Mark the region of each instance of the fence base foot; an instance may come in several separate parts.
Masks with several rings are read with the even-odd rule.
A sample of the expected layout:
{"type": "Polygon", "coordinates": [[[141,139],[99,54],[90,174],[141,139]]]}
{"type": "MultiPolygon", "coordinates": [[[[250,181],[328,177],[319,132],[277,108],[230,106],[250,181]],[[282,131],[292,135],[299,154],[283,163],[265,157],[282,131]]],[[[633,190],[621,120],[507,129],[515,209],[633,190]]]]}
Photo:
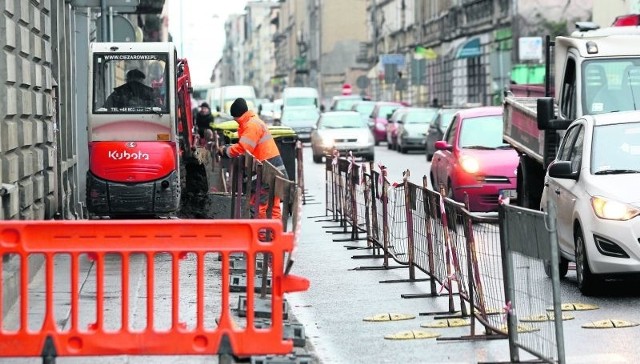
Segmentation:
{"type": "Polygon", "coordinates": [[[535,360],[518,360],[517,362],[509,361],[491,361],[487,362],[483,361],[477,362],[477,364],[507,364],[534,363],[548,363],[548,361],[538,360],[533,359],[535,360]]]}
{"type": "Polygon", "coordinates": [[[441,311],[439,312],[429,312],[419,313],[419,316],[433,316],[449,314],[455,314],[460,312],[458,311],[441,311]]]}
{"type": "MultiPolygon", "coordinates": [[[[471,340],[469,341],[478,340],[499,340],[508,339],[508,336],[494,334],[492,335],[467,335],[456,337],[439,337],[435,340],[452,341],[462,341],[471,340]]],[[[489,362],[478,362],[488,364],[489,362]]],[[[496,364],[501,362],[491,362],[496,364]]],[[[542,362],[540,361],[534,361],[537,362],[542,362]]],[[[510,362],[505,362],[508,363],[510,362]]]]}
{"type": "Polygon", "coordinates": [[[409,268],[405,266],[393,266],[389,267],[379,266],[362,266],[360,267],[359,267],[351,269],[352,270],[358,271],[359,270],[386,270],[404,268],[409,268]]]}
{"type": "Polygon", "coordinates": [[[352,259],[373,259],[384,258],[384,255],[379,255],[374,254],[370,255],[355,255],[350,258],[352,259]]]}
{"type": "MultiPolygon", "coordinates": [[[[347,249],[348,250],[364,250],[375,249],[372,247],[366,247],[354,246],[344,245],[343,247],[347,249]]],[[[357,240],[361,240],[363,239],[359,239],[357,240]]],[[[334,241],[336,241],[335,239],[334,241]]]]}
{"type": "Polygon", "coordinates": [[[448,319],[453,319],[460,318],[460,319],[469,317],[469,315],[463,314],[462,313],[458,315],[447,315],[437,316],[433,318],[437,320],[448,319]]]}
{"type": "MultiPolygon", "coordinates": [[[[330,216],[327,214],[323,215],[311,216],[306,217],[309,219],[323,218],[327,218],[330,216]]],[[[324,221],[326,220],[322,220],[320,221],[324,221]]]]}
{"type": "Polygon", "coordinates": [[[333,239],[334,242],[341,242],[354,241],[352,242],[359,241],[363,241],[368,240],[365,238],[348,238],[344,239],[333,239]]]}
{"type": "Polygon", "coordinates": [[[326,231],[326,233],[331,234],[351,234],[351,231],[326,231]]]}
{"type": "Polygon", "coordinates": [[[406,283],[419,282],[430,281],[430,278],[426,278],[422,279],[408,279],[388,280],[384,280],[378,282],[380,283],[406,283]]]}
{"type": "MultiPolygon", "coordinates": [[[[402,294],[401,297],[404,298],[408,299],[419,298],[441,297],[448,297],[449,295],[448,293],[444,295],[428,293],[424,293],[426,294],[402,294]]],[[[458,295],[458,293],[451,293],[451,295],[458,295]]]]}

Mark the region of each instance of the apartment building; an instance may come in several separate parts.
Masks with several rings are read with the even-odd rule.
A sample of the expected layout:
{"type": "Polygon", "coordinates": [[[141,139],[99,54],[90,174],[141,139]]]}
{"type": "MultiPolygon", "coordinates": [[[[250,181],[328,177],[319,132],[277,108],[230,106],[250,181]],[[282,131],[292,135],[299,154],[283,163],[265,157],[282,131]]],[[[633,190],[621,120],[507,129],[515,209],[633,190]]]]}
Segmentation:
{"type": "Polygon", "coordinates": [[[406,88],[405,99],[415,104],[428,104],[436,98],[440,104],[461,105],[471,103],[489,105],[497,102],[504,87],[510,83],[510,74],[514,65],[522,63],[540,63],[541,59],[533,59],[529,56],[521,57],[518,45],[521,37],[542,37],[547,34],[557,35],[572,32],[575,21],[591,19],[592,0],[576,2],[558,2],[554,0],[533,1],[521,0],[368,0],[367,7],[370,29],[367,55],[371,66],[368,76],[371,80],[371,91],[385,97],[392,95],[396,100],[400,94],[389,89],[406,88]],[[385,66],[381,61],[381,54],[405,54],[405,64],[401,67],[407,83],[395,82],[385,74],[385,66]],[[376,86],[384,92],[375,92],[376,86]]]}

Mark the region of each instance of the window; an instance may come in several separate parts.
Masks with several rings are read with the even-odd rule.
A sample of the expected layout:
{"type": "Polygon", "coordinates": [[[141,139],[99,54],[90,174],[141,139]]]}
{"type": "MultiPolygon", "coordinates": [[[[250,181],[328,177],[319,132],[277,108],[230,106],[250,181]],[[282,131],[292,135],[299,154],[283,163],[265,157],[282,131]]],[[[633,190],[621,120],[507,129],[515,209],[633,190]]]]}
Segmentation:
{"type": "Polygon", "coordinates": [[[575,139],[581,126],[577,125],[569,129],[565,135],[563,139],[562,144],[558,152],[557,159],[563,161],[569,161],[571,157],[572,148],[575,139]]]}
{"type": "Polygon", "coordinates": [[[169,93],[168,58],[167,54],[95,54],[93,66],[93,113],[155,113],[159,112],[168,113],[169,109],[168,100],[169,93]]]}
{"type": "Polygon", "coordinates": [[[458,123],[454,118],[454,120],[450,126],[447,130],[446,135],[444,139],[446,140],[448,144],[453,145],[454,143],[458,128],[458,123]]]}
{"type": "Polygon", "coordinates": [[[582,67],[582,80],[584,85],[583,89],[582,102],[583,113],[595,114],[619,111],[637,110],[640,106],[640,59],[634,58],[625,58],[623,59],[594,59],[583,62],[582,67]]]}
{"type": "Polygon", "coordinates": [[[571,161],[572,172],[578,172],[580,168],[583,152],[584,128],[580,126],[575,140],[571,149],[570,159],[571,161]]]}
{"type": "Polygon", "coordinates": [[[483,95],[485,90],[484,85],[484,79],[485,79],[481,62],[481,57],[477,57],[467,58],[467,67],[468,89],[468,101],[474,103],[484,103],[484,99],[483,95]]]}
{"type": "Polygon", "coordinates": [[[564,77],[561,92],[561,109],[563,112],[565,118],[572,120],[576,118],[576,66],[574,58],[569,58],[566,65],[564,77]]]}

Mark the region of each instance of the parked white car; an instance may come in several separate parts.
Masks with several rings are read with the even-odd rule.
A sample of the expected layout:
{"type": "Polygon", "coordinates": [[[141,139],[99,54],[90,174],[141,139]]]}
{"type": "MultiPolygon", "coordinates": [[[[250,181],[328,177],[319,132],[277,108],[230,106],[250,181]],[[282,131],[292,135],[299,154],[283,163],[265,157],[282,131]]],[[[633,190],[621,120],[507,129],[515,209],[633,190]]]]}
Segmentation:
{"type": "Polygon", "coordinates": [[[547,198],[555,202],[557,213],[557,234],[561,257],[560,269],[561,275],[567,274],[568,261],[575,261],[578,286],[582,293],[587,295],[599,293],[605,278],[640,274],[640,180],[640,111],[630,111],[584,116],[573,122],[565,134],[556,157],[548,169],[540,208],[547,210],[547,198]]]}

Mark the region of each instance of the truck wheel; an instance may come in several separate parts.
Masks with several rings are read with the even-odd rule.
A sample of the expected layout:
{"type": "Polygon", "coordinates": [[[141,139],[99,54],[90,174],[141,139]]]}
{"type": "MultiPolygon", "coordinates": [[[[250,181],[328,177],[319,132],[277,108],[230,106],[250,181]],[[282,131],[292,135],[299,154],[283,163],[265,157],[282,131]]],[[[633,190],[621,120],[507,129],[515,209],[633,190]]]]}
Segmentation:
{"type": "MultiPolygon", "coordinates": [[[[567,275],[569,262],[568,260],[562,257],[559,257],[560,260],[559,265],[559,278],[563,278],[567,275]]],[[[552,277],[551,268],[551,262],[549,261],[545,261],[544,264],[544,270],[546,275],[550,278],[552,277]]]]}
{"type": "Polygon", "coordinates": [[[599,287],[599,278],[591,272],[588,260],[584,238],[580,227],[576,227],[576,231],[574,233],[575,251],[576,263],[576,274],[578,286],[583,295],[590,296],[598,293],[599,287]]]}
{"type": "Polygon", "coordinates": [[[542,194],[545,175],[545,173],[540,164],[536,161],[525,155],[521,155],[518,167],[517,176],[517,187],[518,201],[520,206],[536,210],[540,210],[540,202],[542,194]]]}

